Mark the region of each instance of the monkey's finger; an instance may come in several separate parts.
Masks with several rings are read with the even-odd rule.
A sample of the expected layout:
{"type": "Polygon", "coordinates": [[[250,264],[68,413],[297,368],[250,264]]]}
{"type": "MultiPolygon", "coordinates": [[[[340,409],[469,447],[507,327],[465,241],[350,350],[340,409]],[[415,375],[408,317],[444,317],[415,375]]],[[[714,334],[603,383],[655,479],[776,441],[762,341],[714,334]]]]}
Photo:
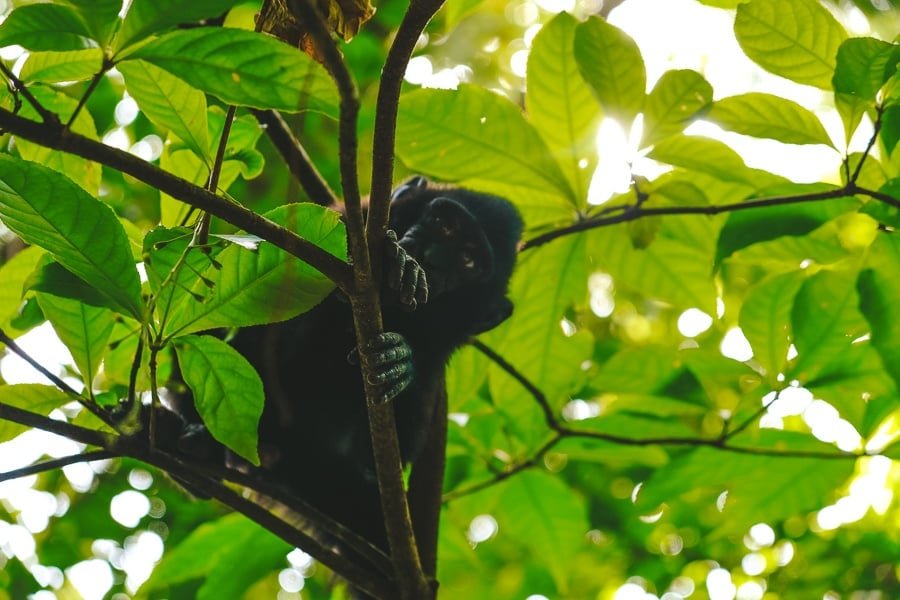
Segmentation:
{"type": "Polygon", "coordinates": [[[415,308],[417,302],[416,295],[420,273],[423,271],[416,261],[409,258],[404,267],[403,276],[400,291],[400,300],[402,304],[415,308]]]}
{"type": "Polygon", "coordinates": [[[369,362],[376,367],[382,367],[408,361],[412,354],[409,346],[405,344],[398,346],[394,346],[372,354],[369,362]]]}
{"type": "Polygon", "coordinates": [[[369,344],[367,345],[367,349],[377,351],[396,346],[407,345],[405,338],[400,333],[390,332],[383,332],[373,337],[369,344]]]}
{"type": "Polygon", "coordinates": [[[380,394],[380,400],[383,402],[388,402],[394,399],[408,387],[412,380],[412,373],[407,374],[388,387],[385,391],[380,394]]]}
{"type": "Polygon", "coordinates": [[[397,252],[387,258],[386,262],[387,274],[387,284],[390,289],[397,291],[401,289],[403,276],[407,265],[411,260],[406,253],[400,246],[392,243],[397,252]]]}
{"type": "Polygon", "coordinates": [[[426,275],[424,270],[419,266],[419,271],[418,284],[415,293],[415,302],[420,305],[427,303],[429,290],[426,275]]]}
{"type": "Polygon", "coordinates": [[[346,359],[349,364],[354,365],[358,365],[360,364],[358,348],[354,347],[348,352],[346,359]]]}

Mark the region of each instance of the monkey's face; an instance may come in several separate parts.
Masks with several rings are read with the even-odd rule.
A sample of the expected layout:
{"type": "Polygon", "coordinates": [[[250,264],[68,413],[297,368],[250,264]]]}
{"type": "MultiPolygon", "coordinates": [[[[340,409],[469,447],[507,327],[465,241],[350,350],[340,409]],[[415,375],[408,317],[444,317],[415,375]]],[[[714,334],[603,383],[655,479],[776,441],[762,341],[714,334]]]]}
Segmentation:
{"type": "Polygon", "coordinates": [[[440,196],[430,201],[418,220],[403,233],[399,243],[409,255],[416,259],[425,271],[430,295],[436,296],[488,280],[494,272],[494,257],[491,245],[483,229],[472,214],[463,206],[451,198],[440,196]]]}

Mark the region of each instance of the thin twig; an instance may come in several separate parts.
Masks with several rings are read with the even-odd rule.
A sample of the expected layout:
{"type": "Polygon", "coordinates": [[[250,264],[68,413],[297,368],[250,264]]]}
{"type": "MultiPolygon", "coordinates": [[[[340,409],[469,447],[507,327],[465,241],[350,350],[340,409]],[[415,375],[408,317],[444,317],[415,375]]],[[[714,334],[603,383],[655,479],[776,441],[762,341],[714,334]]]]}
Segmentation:
{"type": "Polygon", "coordinates": [[[77,105],[65,125],[66,128],[71,128],[77,117],[85,105],[87,101],[96,89],[105,74],[113,65],[104,59],[101,70],[93,76],[86,90],[79,100],[77,105]]]}
{"type": "Polygon", "coordinates": [[[780,397],[782,392],[780,389],[770,401],[766,403],[755,412],[736,428],[730,431],[726,429],[723,433],[722,441],[732,438],[743,431],[752,424],[758,421],[780,397]]]}
{"type": "Polygon", "coordinates": [[[876,117],[873,126],[873,132],[869,140],[865,149],[861,155],[852,176],[849,177],[848,182],[849,185],[855,185],[861,173],[862,168],[865,161],[869,155],[877,140],[878,135],[882,125],[882,119],[884,111],[884,107],[880,104],[876,106],[876,117]]]}
{"type": "Polygon", "coordinates": [[[16,91],[22,95],[31,105],[46,124],[60,125],[60,121],[57,115],[47,110],[31,93],[23,82],[17,77],[12,72],[1,60],[0,62],[0,70],[14,87],[16,91]]]}
{"type": "Polygon", "coordinates": [[[40,462],[24,467],[3,473],[0,473],[0,483],[11,480],[61,468],[71,464],[104,460],[115,458],[116,454],[108,450],[103,449],[86,452],[40,462]]]}
{"type": "Polygon", "coordinates": [[[325,180],[316,168],[312,160],[299,140],[295,137],[287,123],[277,111],[271,110],[260,110],[254,109],[252,112],[260,124],[264,126],[266,132],[273,144],[279,152],[296,180],[304,190],[311,201],[322,206],[332,206],[338,204],[338,199],[325,180]]]}

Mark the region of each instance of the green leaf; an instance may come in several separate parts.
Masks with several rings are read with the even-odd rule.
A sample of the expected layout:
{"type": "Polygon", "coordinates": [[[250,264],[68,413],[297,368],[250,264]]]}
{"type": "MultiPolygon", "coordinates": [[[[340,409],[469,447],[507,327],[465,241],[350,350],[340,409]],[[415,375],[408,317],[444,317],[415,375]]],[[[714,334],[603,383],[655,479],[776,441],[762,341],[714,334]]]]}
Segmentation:
{"type": "Polygon", "coordinates": [[[219,600],[225,598],[236,598],[247,597],[246,593],[252,585],[278,569],[284,568],[287,554],[293,549],[291,545],[263,528],[256,527],[246,539],[245,543],[235,544],[232,539],[227,547],[227,551],[219,557],[214,568],[197,593],[197,600],[219,600]],[[247,548],[252,548],[253,552],[248,554],[247,548]]]}
{"type": "Polygon", "coordinates": [[[29,243],[43,247],[64,267],[95,287],[126,313],[140,320],[143,313],[139,279],[126,234],[112,210],[106,205],[92,197],[70,180],[45,167],[5,155],[0,155],[0,217],[8,227],[29,243]]]}
{"type": "Polygon", "coordinates": [[[181,372],[193,395],[195,406],[212,436],[217,440],[253,464],[259,466],[258,446],[258,427],[265,399],[262,382],[252,365],[236,350],[220,339],[210,336],[184,336],[178,340],[175,346],[181,372]]]}
{"type": "Polygon", "coordinates": [[[766,370],[770,382],[775,383],[777,375],[783,373],[791,340],[791,312],[795,297],[805,279],[804,272],[794,271],[767,278],[750,289],[742,306],[739,318],[740,327],[753,349],[754,357],[766,370]]]}
{"type": "Polygon", "coordinates": [[[38,82],[51,83],[88,80],[103,69],[103,59],[102,50],[95,48],[61,52],[35,52],[29,56],[22,69],[20,76],[21,80],[30,83],[38,82]]]}
{"type": "MultiPolygon", "coordinates": [[[[190,289],[194,298],[205,297],[206,301],[187,300],[174,308],[165,334],[177,336],[218,327],[248,326],[285,320],[308,310],[317,304],[333,290],[334,284],[316,270],[271,244],[263,243],[256,252],[232,244],[217,257],[222,267],[209,266],[203,274],[205,280],[198,279],[190,289]]],[[[304,238],[346,261],[346,234],[344,226],[337,213],[316,205],[304,203],[285,205],[265,214],[267,218],[294,231],[304,238]]]]}
{"type": "Polygon", "coordinates": [[[592,246],[589,255],[595,257],[596,266],[612,275],[616,281],[638,290],[649,297],[665,300],[685,309],[695,307],[709,314],[715,314],[716,290],[712,277],[713,267],[709,254],[698,249],[695,245],[659,237],[644,249],[636,249],[623,232],[608,229],[590,236],[592,246]]]}
{"type": "Polygon", "coordinates": [[[207,160],[211,159],[208,135],[207,114],[207,107],[205,95],[166,71],[142,60],[122,62],[118,67],[125,79],[126,88],[131,96],[136,100],[142,111],[154,124],[172,132],[200,157],[207,160]]]}
{"type": "Polygon", "coordinates": [[[180,0],[156,0],[152,2],[132,2],[115,40],[115,48],[125,48],[150,35],[164,31],[182,23],[190,23],[199,21],[205,18],[220,16],[233,6],[242,2],[242,0],[193,0],[187,3],[180,0]]]}
{"type": "Polygon", "coordinates": [[[640,51],[634,40],[621,30],[598,17],[590,17],[587,21],[580,23],[576,28],[574,49],[576,62],[584,78],[591,87],[605,112],[620,121],[623,128],[627,130],[636,114],[641,111],[646,93],[646,71],[640,51]]]}
{"type": "Polygon", "coordinates": [[[835,93],[835,105],[844,126],[845,144],[848,144],[866,112],[869,108],[870,103],[855,96],[848,94],[835,93]]]}
{"type": "Polygon", "coordinates": [[[872,247],[872,267],[863,271],[860,275],[858,283],[860,302],[860,309],[871,329],[871,339],[873,347],[878,351],[886,369],[900,388],[900,311],[897,304],[900,292],[900,243],[892,236],[879,235],[872,247]]]}
{"type": "Polygon", "coordinates": [[[59,0],[60,3],[68,5],[76,10],[91,32],[91,37],[99,42],[104,48],[119,23],[118,15],[122,8],[122,2],[118,0],[59,0]]]}
{"type": "Polygon", "coordinates": [[[81,375],[87,390],[91,390],[91,384],[98,370],[115,323],[113,312],[108,309],[91,306],[80,302],[43,293],[38,293],[37,298],[41,309],[59,337],[69,350],[81,375]]]}
{"type": "Polygon", "coordinates": [[[726,129],[735,132],[756,137],[774,139],[785,143],[798,144],[822,144],[834,147],[827,133],[818,118],[809,110],[791,100],[764,93],[748,93],[740,95],[724,98],[715,102],[706,117],[726,129]]]}
{"type": "MultiPolygon", "coordinates": [[[[72,398],[54,386],[35,384],[19,384],[15,385],[0,385],[0,403],[12,406],[45,416],[55,409],[72,401],[72,398]]],[[[0,418],[0,442],[8,441],[31,428],[6,420],[0,418]]]]}
{"type": "Polygon", "coordinates": [[[571,561],[583,544],[584,536],[589,528],[584,500],[575,495],[574,490],[558,478],[542,472],[529,471],[512,478],[504,485],[499,507],[500,530],[508,534],[547,562],[560,592],[565,593],[571,576],[571,561]]]}
{"type": "Polygon", "coordinates": [[[757,189],[786,181],[782,178],[767,172],[747,167],[742,158],[732,149],[723,142],[699,136],[674,135],[657,143],[647,156],[655,160],[713,176],[721,180],[745,184],[757,189]]]}
{"type": "MultiPolygon", "coordinates": [[[[869,200],[859,211],[871,216],[880,223],[891,226],[896,228],[900,227],[900,210],[898,208],[876,200],[869,200]]],[[[896,198],[900,198],[900,178],[894,178],[885,183],[878,191],[896,198]]]]}
{"type": "Polygon", "coordinates": [[[534,40],[528,61],[526,99],[526,108],[530,120],[547,144],[552,154],[561,167],[581,206],[586,201],[588,185],[597,161],[595,136],[601,115],[600,108],[593,99],[591,91],[580,74],[573,58],[572,51],[577,20],[563,11],[542,27],[534,40]]]}
{"type": "Polygon", "coordinates": [[[801,84],[806,84],[829,90],[836,63],[836,54],[842,42],[847,39],[846,31],[823,5],[814,0],[753,0],[738,7],[734,28],[737,39],[747,56],[766,70],[801,84]]]}
{"type": "Polygon", "coordinates": [[[895,74],[900,63],[900,46],[872,38],[851,38],[842,43],[837,53],[836,66],[833,78],[833,86],[836,93],[847,94],[871,102],[875,101],[878,92],[891,76],[895,74]]]}
{"type": "Polygon", "coordinates": [[[0,329],[3,329],[8,321],[16,315],[23,303],[25,282],[31,275],[44,253],[41,248],[33,246],[21,251],[0,267],[0,279],[3,283],[0,287],[0,329]]]}
{"type": "MultiPolygon", "coordinates": [[[[96,196],[99,191],[101,176],[101,169],[99,164],[69,153],[48,148],[16,136],[16,146],[22,158],[43,165],[63,174],[79,185],[91,195],[96,196]]],[[[78,104],[77,100],[48,87],[40,86],[32,86],[30,90],[40,104],[48,110],[57,114],[63,122],[67,122],[78,104]]],[[[78,114],[72,126],[72,130],[92,139],[97,139],[96,127],[89,111],[83,109],[78,114]]],[[[21,116],[34,120],[41,120],[38,114],[28,102],[23,102],[21,109],[21,116]]]]}
{"type": "Polygon", "coordinates": [[[627,347],[615,354],[603,363],[592,382],[592,386],[603,393],[619,393],[652,394],[660,392],[683,372],[683,365],[678,353],[667,348],[652,347],[627,347]]]}
{"type": "Polygon", "coordinates": [[[81,49],[89,46],[91,35],[86,25],[77,12],[68,7],[50,4],[32,4],[18,7],[10,13],[0,26],[0,46],[7,46],[17,44],[32,51],[61,51],[81,49]]]}
{"type": "Polygon", "coordinates": [[[338,100],[335,86],[323,67],[299,50],[268,36],[240,29],[203,27],[168,33],[142,46],[124,59],[142,59],[157,65],[201,90],[214,95],[226,103],[263,109],[272,108],[289,112],[308,110],[319,111],[333,117],[338,115],[338,100]]]}
{"type": "Polygon", "coordinates": [[[827,364],[848,350],[853,341],[868,332],[868,325],[859,310],[859,298],[856,288],[857,272],[822,271],[806,281],[796,296],[792,313],[792,324],[798,356],[790,370],[790,377],[805,383],[819,374],[827,364]]]}
{"type": "MultiPolygon", "coordinates": [[[[842,197],[823,202],[819,201],[759,207],[749,210],[731,212],[720,233],[716,258],[717,264],[738,250],[757,243],[785,236],[804,236],[831,220],[856,208],[859,202],[851,197],[842,197]]],[[[768,190],[773,195],[780,196],[797,195],[807,193],[825,192],[838,188],[825,184],[793,184],[768,190]]]]}
{"type": "MultiPolygon", "coordinates": [[[[237,549],[246,551],[254,541],[259,542],[268,548],[271,543],[265,540],[278,540],[278,538],[242,515],[234,513],[220,518],[215,521],[201,524],[176,546],[168,551],[154,570],[152,575],[140,590],[144,593],[192,580],[205,578],[215,571],[221,563],[237,549]]],[[[282,541],[284,555],[291,549],[288,545],[282,541]]]]}
{"type": "Polygon", "coordinates": [[[644,110],[644,126],[641,147],[647,147],[658,141],[682,132],[689,122],[712,103],[713,90],[710,84],[697,72],[690,70],[670,70],[662,75],[648,96],[644,110]]]}
{"type": "Polygon", "coordinates": [[[62,298],[72,300],[94,307],[115,309],[117,306],[95,288],[60,265],[49,257],[45,255],[36,268],[25,283],[26,290],[45,293],[62,298]]]}
{"type": "Polygon", "coordinates": [[[900,140],[900,105],[893,105],[886,108],[882,116],[882,126],[879,135],[884,146],[887,156],[891,155],[900,140]]]}
{"type": "Polygon", "coordinates": [[[538,132],[525,120],[519,108],[504,97],[484,89],[465,85],[454,91],[425,89],[406,94],[402,97],[397,128],[397,153],[408,168],[453,181],[480,182],[498,178],[508,185],[532,189],[564,197],[573,205],[578,201],[538,132]]]}

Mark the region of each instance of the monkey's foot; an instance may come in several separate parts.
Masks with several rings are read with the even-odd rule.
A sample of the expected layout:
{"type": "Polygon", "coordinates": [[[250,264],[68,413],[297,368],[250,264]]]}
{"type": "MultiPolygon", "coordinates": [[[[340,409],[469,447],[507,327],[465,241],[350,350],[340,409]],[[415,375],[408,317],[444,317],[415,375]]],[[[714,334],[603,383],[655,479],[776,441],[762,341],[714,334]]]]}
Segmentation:
{"type": "Polygon", "coordinates": [[[426,304],[428,296],[428,286],[424,271],[415,259],[408,255],[405,249],[399,245],[396,233],[392,230],[388,230],[385,242],[385,264],[386,282],[389,289],[398,293],[401,305],[410,310],[415,310],[419,304],[426,304]]]}
{"type": "Polygon", "coordinates": [[[409,385],[413,378],[412,352],[404,337],[398,333],[386,332],[377,336],[368,346],[366,350],[373,372],[369,377],[369,383],[377,387],[380,399],[384,402],[390,401],[398,395],[409,385]]]}

